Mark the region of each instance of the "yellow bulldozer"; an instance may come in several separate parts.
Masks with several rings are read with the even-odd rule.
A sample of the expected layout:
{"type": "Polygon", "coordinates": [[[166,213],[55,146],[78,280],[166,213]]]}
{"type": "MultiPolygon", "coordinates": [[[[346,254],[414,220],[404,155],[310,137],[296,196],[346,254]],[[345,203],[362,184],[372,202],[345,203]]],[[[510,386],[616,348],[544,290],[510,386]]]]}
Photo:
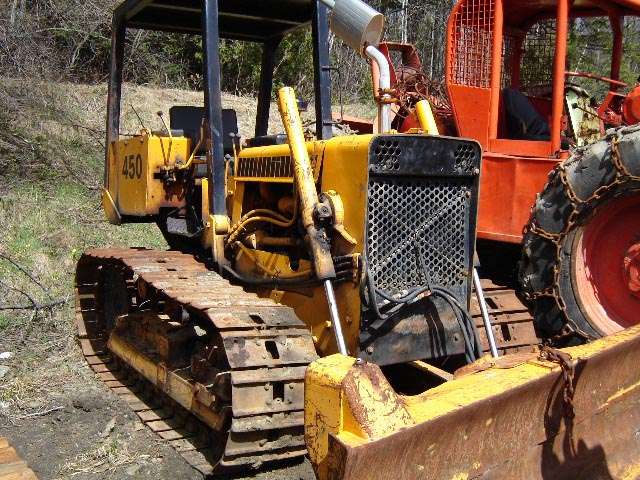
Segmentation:
{"type": "MultiPolygon", "coordinates": [[[[142,248],[89,250],[79,260],[76,276],[78,336],[86,360],[102,381],[131,405],[142,421],[202,473],[218,475],[309,457],[318,479],[633,478],[640,474],[640,393],[640,330],[635,326],[610,336],[563,348],[551,344],[505,277],[478,270],[474,260],[482,152],[481,142],[456,136],[438,135],[437,121],[425,99],[415,105],[416,124],[400,133],[392,128],[390,110],[394,100],[388,58],[378,49],[385,18],[360,0],[266,0],[252,3],[210,0],[127,0],[114,11],[102,204],[110,223],[155,222],[171,248],[165,251],[142,248]],[[161,131],[145,129],[128,137],[120,134],[121,84],[127,28],[201,35],[204,54],[204,106],[173,106],[161,131]],[[335,135],[331,104],[330,30],[377,68],[377,133],[335,135]],[[304,130],[294,90],[284,87],[276,93],[284,131],[270,135],[269,117],[277,46],[288,33],[312,27],[316,134],[304,130]],[[220,38],[257,42],[264,46],[254,133],[239,132],[235,112],[222,106],[219,47],[220,38]]],[[[473,1],[475,7],[492,9],[502,1],[473,1]]],[[[494,254],[494,264],[511,264],[509,255],[494,254]]],[[[529,253],[532,263],[546,251],[529,253]]]]}

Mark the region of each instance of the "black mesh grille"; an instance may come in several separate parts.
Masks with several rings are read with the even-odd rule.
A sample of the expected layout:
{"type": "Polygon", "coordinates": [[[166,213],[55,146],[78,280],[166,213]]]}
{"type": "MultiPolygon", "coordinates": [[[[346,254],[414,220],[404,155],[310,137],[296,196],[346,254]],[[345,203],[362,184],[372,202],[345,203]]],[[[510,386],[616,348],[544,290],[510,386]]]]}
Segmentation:
{"type": "Polygon", "coordinates": [[[477,143],[444,138],[418,138],[410,136],[389,136],[375,138],[370,151],[370,172],[368,189],[367,252],[370,273],[377,288],[396,294],[427,284],[449,288],[465,303],[468,290],[475,220],[475,194],[480,155],[477,143]]]}
{"type": "Polygon", "coordinates": [[[456,147],[455,154],[455,166],[456,170],[466,173],[473,173],[476,166],[477,160],[476,158],[477,154],[474,148],[474,144],[460,144],[456,147]]]}
{"type": "Polygon", "coordinates": [[[400,167],[400,163],[399,161],[401,153],[400,142],[397,140],[379,140],[375,149],[375,164],[380,169],[391,171],[391,172],[398,171],[400,167]]]}
{"type": "Polygon", "coordinates": [[[427,283],[419,262],[424,262],[433,283],[449,287],[462,286],[466,279],[466,238],[464,227],[467,223],[466,218],[468,201],[465,193],[469,190],[461,180],[431,179],[427,182],[421,179],[386,178],[372,179],[369,185],[368,253],[370,268],[376,286],[394,294],[427,283]]]}

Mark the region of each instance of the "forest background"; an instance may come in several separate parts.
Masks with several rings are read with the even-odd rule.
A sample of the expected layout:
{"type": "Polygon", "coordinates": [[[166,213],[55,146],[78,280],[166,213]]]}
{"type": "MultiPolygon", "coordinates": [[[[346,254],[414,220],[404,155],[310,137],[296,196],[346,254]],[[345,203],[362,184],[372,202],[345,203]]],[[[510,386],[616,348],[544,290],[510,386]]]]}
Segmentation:
{"type": "MultiPolygon", "coordinates": [[[[0,10],[0,72],[7,77],[90,83],[101,83],[107,78],[109,57],[111,14],[117,2],[113,0],[4,0],[9,4],[0,10]]],[[[202,81],[202,53],[200,37],[134,30],[127,35],[127,59],[124,71],[125,81],[153,86],[189,89],[200,89],[202,81]]],[[[436,81],[442,80],[444,62],[443,58],[446,24],[454,0],[370,0],[370,4],[385,15],[387,23],[385,37],[390,40],[414,43],[420,53],[427,76],[436,81]]],[[[574,58],[573,69],[608,75],[608,54],[612,40],[607,19],[575,21],[571,24],[570,49],[574,58]]],[[[221,50],[223,91],[240,95],[255,95],[259,80],[261,46],[253,43],[223,40],[221,50]]],[[[302,95],[312,97],[312,47],[309,31],[301,31],[286,37],[280,46],[275,78],[276,85],[293,85],[302,95]]],[[[341,87],[345,102],[370,99],[370,84],[366,63],[355,60],[355,53],[331,37],[330,44],[332,63],[337,72],[334,79],[334,94],[341,87]]],[[[634,84],[640,68],[640,22],[631,18],[625,21],[625,56],[622,78],[634,84]]]]}

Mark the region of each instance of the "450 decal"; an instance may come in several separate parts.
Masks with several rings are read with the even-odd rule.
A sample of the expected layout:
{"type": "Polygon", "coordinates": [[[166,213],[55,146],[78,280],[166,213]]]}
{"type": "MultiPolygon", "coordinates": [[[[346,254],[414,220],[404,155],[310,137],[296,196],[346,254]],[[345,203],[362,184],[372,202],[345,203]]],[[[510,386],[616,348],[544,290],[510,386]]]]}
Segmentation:
{"type": "Polygon", "coordinates": [[[142,158],[140,154],[135,155],[131,154],[133,155],[128,155],[123,158],[123,162],[122,175],[127,178],[132,179],[140,179],[142,174],[142,158]]]}

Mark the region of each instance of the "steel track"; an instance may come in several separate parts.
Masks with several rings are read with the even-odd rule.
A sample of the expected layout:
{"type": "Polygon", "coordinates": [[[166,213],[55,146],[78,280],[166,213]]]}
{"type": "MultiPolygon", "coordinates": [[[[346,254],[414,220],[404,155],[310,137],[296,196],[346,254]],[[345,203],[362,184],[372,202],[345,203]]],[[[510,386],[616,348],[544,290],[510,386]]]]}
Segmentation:
{"type": "MultiPolygon", "coordinates": [[[[537,345],[541,343],[535,330],[533,318],[526,307],[517,296],[514,289],[504,285],[499,285],[484,277],[481,282],[498,349],[500,354],[516,353],[522,351],[530,351],[532,346],[537,345]]],[[[480,310],[475,294],[473,294],[471,306],[471,313],[478,330],[484,353],[490,352],[480,310]]]]}
{"type": "Polygon", "coordinates": [[[102,381],[126,402],[145,424],[161,438],[167,441],[195,468],[205,474],[259,466],[264,463],[302,457],[305,453],[303,407],[304,373],[307,365],[317,357],[309,331],[290,308],[236,288],[189,255],[175,252],[140,249],[106,249],[87,252],[80,260],[76,277],[77,323],[81,347],[88,363],[102,381]],[[119,319],[119,324],[130,322],[137,325],[150,315],[156,320],[165,319],[174,328],[175,324],[164,312],[182,308],[199,324],[216,332],[216,347],[225,350],[218,365],[210,365],[212,384],[203,384],[191,375],[188,367],[173,370],[158,360],[158,355],[138,343],[137,335],[115,328],[121,342],[133,349],[138,362],[119,358],[107,347],[108,335],[104,314],[105,306],[110,310],[108,300],[101,298],[101,276],[108,270],[115,270],[123,274],[129,299],[128,313],[119,319]],[[150,381],[156,379],[139,362],[155,363],[164,376],[153,385],[150,381]],[[192,395],[174,393],[186,383],[192,395]],[[229,387],[227,394],[220,394],[220,380],[229,387]]]}

